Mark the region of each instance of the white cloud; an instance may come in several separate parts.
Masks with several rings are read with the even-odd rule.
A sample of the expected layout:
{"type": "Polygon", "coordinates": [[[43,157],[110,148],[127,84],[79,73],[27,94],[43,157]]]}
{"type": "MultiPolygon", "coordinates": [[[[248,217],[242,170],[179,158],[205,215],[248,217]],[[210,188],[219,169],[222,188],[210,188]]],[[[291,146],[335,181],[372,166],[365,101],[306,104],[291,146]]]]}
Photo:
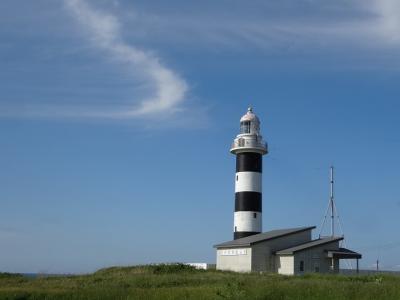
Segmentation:
{"type": "Polygon", "coordinates": [[[379,17],[378,23],[379,25],[379,34],[386,39],[390,43],[400,43],[400,1],[396,0],[375,0],[373,8],[377,13],[379,17]]]}
{"type": "MultiPolygon", "coordinates": [[[[66,5],[88,36],[93,44],[100,49],[105,51],[115,59],[130,66],[135,74],[140,76],[148,82],[154,93],[144,99],[135,102],[131,108],[127,108],[111,112],[94,111],[82,112],[78,114],[101,117],[122,118],[126,118],[142,116],[148,116],[156,114],[168,114],[177,111],[184,100],[188,89],[187,83],[177,74],[172,70],[163,65],[158,57],[148,52],[146,52],[126,43],[121,36],[120,23],[115,16],[102,12],[91,7],[83,0],[65,0],[66,5]]],[[[75,115],[72,111],[71,115],[75,115]]]]}
{"type": "Polygon", "coordinates": [[[329,2],[308,1],[286,1],[286,5],[278,2],[256,2],[251,5],[238,3],[234,5],[214,3],[210,5],[213,9],[206,9],[208,5],[196,4],[195,9],[185,11],[184,15],[174,13],[170,11],[162,12],[157,15],[147,14],[137,14],[132,17],[134,23],[139,23],[146,28],[148,34],[144,36],[134,32],[130,33],[137,38],[145,40],[148,36],[167,43],[194,44],[202,49],[243,50],[259,48],[263,51],[308,53],[321,50],[333,52],[337,50],[341,53],[354,49],[353,53],[365,52],[371,49],[385,49],[400,41],[400,0],[360,0],[329,2]]]}
{"type": "MultiPolygon", "coordinates": [[[[50,103],[51,95],[25,104],[22,108],[16,105],[0,109],[0,116],[30,116],[62,118],[87,117],[129,119],[156,115],[164,120],[172,114],[187,107],[188,83],[173,70],[165,66],[157,55],[145,49],[157,48],[166,50],[178,48],[197,55],[213,53],[224,54],[230,51],[238,51],[239,55],[246,55],[250,52],[255,57],[263,59],[262,55],[272,53],[279,59],[283,55],[288,55],[284,62],[300,61],[303,55],[309,55],[305,61],[311,63],[310,57],[317,56],[335,58],[326,60],[339,68],[368,68],[381,67],[398,68],[397,58],[400,41],[400,0],[339,0],[334,2],[304,1],[254,1],[252,5],[242,2],[232,5],[231,1],[216,1],[209,0],[193,3],[178,3],[171,1],[167,5],[173,7],[179,5],[180,9],[154,9],[151,3],[138,2],[138,9],[132,9],[132,2],[126,2],[113,6],[121,20],[107,10],[101,10],[89,4],[100,5],[106,3],[107,8],[114,1],[64,0],[66,6],[79,25],[79,31],[86,33],[81,37],[87,37],[96,49],[117,61],[116,69],[123,65],[120,72],[131,71],[129,82],[135,87],[131,98],[127,100],[126,93],[112,102],[112,97],[98,101],[93,105],[95,95],[88,93],[87,102],[75,103],[80,97],[58,100],[59,105],[50,103]]],[[[329,65],[318,63],[316,68],[324,68],[329,65]]],[[[189,67],[196,68],[195,62],[189,67]]]]}

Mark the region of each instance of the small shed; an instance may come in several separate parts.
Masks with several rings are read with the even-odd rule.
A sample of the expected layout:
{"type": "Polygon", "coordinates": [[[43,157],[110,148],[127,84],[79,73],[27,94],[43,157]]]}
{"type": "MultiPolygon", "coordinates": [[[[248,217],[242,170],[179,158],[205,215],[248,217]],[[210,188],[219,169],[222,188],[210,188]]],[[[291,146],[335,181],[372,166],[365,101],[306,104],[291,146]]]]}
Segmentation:
{"type": "Polygon", "coordinates": [[[339,272],[339,259],[361,259],[361,254],[355,252],[344,248],[339,248],[339,243],[344,237],[324,237],[326,238],[321,238],[293,247],[281,250],[276,253],[277,265],[279,274],[292,275],[313,272],[317,272],[327,273],[331,272],[335,273],[339,272]]]}

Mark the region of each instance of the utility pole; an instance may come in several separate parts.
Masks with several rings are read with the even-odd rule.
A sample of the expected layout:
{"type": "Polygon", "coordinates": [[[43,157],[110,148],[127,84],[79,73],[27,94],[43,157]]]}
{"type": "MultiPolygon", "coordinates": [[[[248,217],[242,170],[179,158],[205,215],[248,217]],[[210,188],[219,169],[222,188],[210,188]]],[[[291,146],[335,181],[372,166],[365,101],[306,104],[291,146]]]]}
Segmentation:
{"type": "Polygon", "coordinates": [[[331,165],[330,172],[330,193],[331,191],[330,195],[331,221],[331,236],[334,237],[334,215],[335,217],[334,210],[334,167],[332,166],[331,165]]]}

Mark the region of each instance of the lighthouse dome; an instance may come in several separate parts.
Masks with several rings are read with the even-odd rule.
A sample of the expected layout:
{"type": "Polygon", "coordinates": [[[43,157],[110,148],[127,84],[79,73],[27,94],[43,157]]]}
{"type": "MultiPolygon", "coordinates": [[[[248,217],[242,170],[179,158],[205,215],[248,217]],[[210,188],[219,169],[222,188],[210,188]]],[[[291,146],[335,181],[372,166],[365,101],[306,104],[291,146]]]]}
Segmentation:
{"type": "Polygon", "coordinates": [[[253,112],[253,111],[252,107],[249,107],[247,113],[241,117],[240,122],[240,133],[243,134],[259,134],[260,127],[260,123],[259,119],[253,112]]]}
{"type": "Polygon", "coordinates": [[[258,118],[253,112],[253,111],[252,107],[249,107],[247,113],[241,117],[240,122],[247,121],[253,121],[259,123],[259,119],[258,118]]]}
{"type": "Polygon", "coordinates": [[[263,139],[260,132],[260,121],[258,117],[254,114],[253,109],[249,107],[246,114],[241,117],[240,122],[240,133],[236,137],[231,147],[230,152],[234,154],[250,152],[262,154],[263,155],[268,153],[268,147],[266,143],[263,139]]]}

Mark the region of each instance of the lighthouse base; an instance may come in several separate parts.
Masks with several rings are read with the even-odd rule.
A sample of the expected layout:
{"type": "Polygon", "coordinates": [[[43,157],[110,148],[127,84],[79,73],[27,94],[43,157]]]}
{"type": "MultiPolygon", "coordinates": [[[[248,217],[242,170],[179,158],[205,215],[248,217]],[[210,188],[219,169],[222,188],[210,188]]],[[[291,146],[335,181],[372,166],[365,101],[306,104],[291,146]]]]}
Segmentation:
{"type": "Polygon", "coordinates": [[[234,238],[235,240],[241,238],[242,238],[253,235],[261,233],[259,232],[234,232],[234,238]]]}

